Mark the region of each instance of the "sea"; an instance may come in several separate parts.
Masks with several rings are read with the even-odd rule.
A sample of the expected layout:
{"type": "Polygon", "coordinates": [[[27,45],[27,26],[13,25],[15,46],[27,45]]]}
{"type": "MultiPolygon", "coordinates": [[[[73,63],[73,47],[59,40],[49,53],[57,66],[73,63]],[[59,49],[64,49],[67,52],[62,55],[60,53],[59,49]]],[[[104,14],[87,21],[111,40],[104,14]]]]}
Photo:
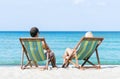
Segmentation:
{"type": "MultiPolygon", "coordinates": [[[[29,31],[0,31],[0,65],[21,65],[22,47],[20,43],[19,38],[24,37],[30,37],[29,31]]],[[[62,65],[63,63],[63,55],[66,48],[74,48],[75,46],[81,38],[85,35],[86,31],[41,31],[39,36],[42,37],[44,37],[48,45],[52,51],[54,51],[56,57],[56,61],[57,65],[62,65]]],[[[92,32],[95,38],[96,37],[100,37],[104,38],[103,42],[101,44],[98,48],[98,50],[100,61],[102,65],[120,65],[120,32],[118,31],[94,31],[92,32]]],[[[94,53],[90,59],[93,63],[97,63],[96,58],[96,54],[94,53]]],[[[24,63],[26,63],[26,56],[25,59],[24,63]]],[[[80,60],[79,62],[81,62],[80,60]]]]}

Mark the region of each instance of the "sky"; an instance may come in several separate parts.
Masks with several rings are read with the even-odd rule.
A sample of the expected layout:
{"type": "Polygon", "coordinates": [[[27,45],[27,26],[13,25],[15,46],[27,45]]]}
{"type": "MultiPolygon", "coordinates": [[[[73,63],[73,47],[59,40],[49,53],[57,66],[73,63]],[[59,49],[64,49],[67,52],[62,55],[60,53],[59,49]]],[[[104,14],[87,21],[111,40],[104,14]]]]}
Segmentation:
{"type": "Polygon", "coordinates": [[[31,27],[37,27],[42,31],[120,31],[120,0],[0,0],[0,31],[26,31],[30,30],[31,27]]]}

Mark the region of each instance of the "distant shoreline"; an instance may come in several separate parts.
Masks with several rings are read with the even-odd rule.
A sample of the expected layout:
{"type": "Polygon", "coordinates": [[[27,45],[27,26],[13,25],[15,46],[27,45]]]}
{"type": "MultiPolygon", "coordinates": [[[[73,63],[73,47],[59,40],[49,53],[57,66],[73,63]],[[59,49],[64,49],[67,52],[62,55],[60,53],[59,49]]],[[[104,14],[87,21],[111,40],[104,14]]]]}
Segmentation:
{"type": "MultiPolygon", "coordinates": [[[[39,31],[42,32],[88,32],[86,31],[39,31]]],[[[0,33],[3,32],[3,33],[6,32],[26,32],[26,33],[30,31],[0,31],[0,33]]],[[[94,32],[107,32],[105,33],[114,32],[120,32],[120,31],[91,31],[94,32]]]]}

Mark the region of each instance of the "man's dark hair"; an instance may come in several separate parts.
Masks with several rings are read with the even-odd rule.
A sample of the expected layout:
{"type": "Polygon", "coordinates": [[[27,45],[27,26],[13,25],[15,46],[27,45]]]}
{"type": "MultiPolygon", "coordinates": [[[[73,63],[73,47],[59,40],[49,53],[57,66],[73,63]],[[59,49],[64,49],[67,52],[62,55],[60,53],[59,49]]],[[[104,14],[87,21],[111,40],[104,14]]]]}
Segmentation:
{"type": "Polygon", "coordinates": [[[39,33],[39,31],[37,27],[32,27],[30,31],[30,35],[33,37],[34,37],[38,34],[36,33],[39,33]]]}

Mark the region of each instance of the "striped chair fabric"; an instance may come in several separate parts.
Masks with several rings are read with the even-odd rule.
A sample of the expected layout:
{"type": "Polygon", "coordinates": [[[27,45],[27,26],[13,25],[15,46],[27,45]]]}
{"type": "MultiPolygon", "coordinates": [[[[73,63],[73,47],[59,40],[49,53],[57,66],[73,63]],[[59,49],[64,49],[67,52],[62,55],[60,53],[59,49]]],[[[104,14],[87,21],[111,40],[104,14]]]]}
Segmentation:
{"type": "Polygon", "coordinates": [[[86,59],[87,58],[93,54],[96,48],[96,46],[97,46],[99,41],[97,40],[89,40],[85,39],[87,40],[83,40],[80,45],[78,49],[77,54],[78,60],[86,59]]]}
{"type": "Polygon", "coordinates": [[[23,43],[25,48],[27,52],[29,57],[30,57],[31,60],[36,61],[41,61],[46,60],[46,57],[43,50],[42,43],[40,40],[23,40],[23,43]]]}

